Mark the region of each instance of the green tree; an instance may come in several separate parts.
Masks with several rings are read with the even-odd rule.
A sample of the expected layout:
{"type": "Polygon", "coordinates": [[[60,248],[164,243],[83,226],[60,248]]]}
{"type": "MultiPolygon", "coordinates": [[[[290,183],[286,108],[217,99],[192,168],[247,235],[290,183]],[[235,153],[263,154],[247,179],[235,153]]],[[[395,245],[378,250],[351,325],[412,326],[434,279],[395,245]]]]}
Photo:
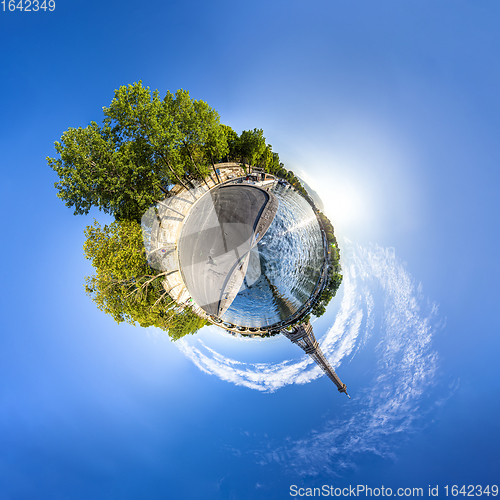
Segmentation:
{"type": "Polygon", "coordinates": [[[92,206],[97,206],[105,212],[113,214],[118,218],[139,218],[142,214],[153,202],[161,197],[162,185],[170,182],[168,176],[156,165],[151,165],[144,152],[136,149],[129,143],[118,145],[114,142],[112,131],[108,126],[100,127],[93,121],[87,128],[71,128],[62,135],[61,141],[55,143],[56,150],[60,155],[59,159],[47,158],[49,165],[56,171],[61,181],[54,185],[59,190],[58,197],[64,200],[69,207],[74,207],[74,214],[87,214],[92,206]]]}
{"type": "Polygon", "coordinates": [[[187,188],[184,178],[186,172],[204,180],[214,159],[227,154],[227,142],[225,130],[220,123],[219,115],[203,101],[191,99],[188,91],[178,90],[175,95],[168,92],[163,100],[157,91],[152,92],[139,82],[118,88],[109,107],[105,107],[103,125],[92,122],[87,128],[68,129],[54,145],[59,158],[47,158],[49,166],[55,170],[61,180],[54,185],[58,190],[58,196],[65,201],[67,206],[75,207],[75,214],[86,214],[95,206],[119,219],[139,219],[148,208],[166,194],[171,184],[179,183],[187,188]]]}
{"type": "MultiPolygon", "coordinates": [[[[218,113],[203,101],[192,99],[187,91],[181,89],[174,94],[167,92],[164,98],[139,82],[116,89],[110,105],[103,108],[104,118],[101,126],[94,122],[84,128],[69,128],[55,145],[58,158],[47,158],[48,164],[60,177],[55,184],[59,197],[78,214],[87,214],[93,206],[115,216],[115,222],[102,228],[97,222],[86,229],[85,254],[92,262],[97,274],[86,278],[86,291],[99,308],[112,316],[117,321],[163,328],[174,339],[196,331],[206,323],[188,307],[181,307],[172,300],[163,286],[164,274],[153,270],[146,262],[139,220],[144,213],[167,194],[172,184],[180,183],[188,190],[188,178],[195,177],[205,182],[211,167],[216,172],[215,163],[223,157],[250,163],[287,180],[303,194],[307,194],[299,179],[280,162],[279,156],[266,141],[262,129],[244,130],[240,136],[230,127],[221,124],[218,113]]],[[[321,315],[341,284],[338,250],[329,255],[332,265],[328,283],[318,300],[313,313],[321,315]]],[[[321,213],[329,244],[336,245],[333,227],[321,213]]]]}
{"type": "Polygon", "coordinates": [[[227,135],[229,127],[225,127],[220,123],[218,114],[203,101],[198,101],[196,106],[199,119],[203,124],[205,132],[203,136],[203,141],[202,150],[205,156],[210,162],[216,177],[220,180],[215,167],[215,162],[226,156],[229,152],[228,139],[227,135]]]}
{"type": "Polygon", "coordinates": [[[103,108],[105,118],[104,123],[112,130],[114,140],[116,144],[130,143],[146,157],[150,166],[161,172],[171,182],[178,182],[188,188],[181,179],[185,172],[181,158],[180,146],[182,137],[171,106],[172,95],[168,92],[166,97],[162,101],[157,90],[151,92],[149,88],[143,86],[141,81],[132,85],[121,87],[115,91],[113,99],[109,107],[103,108]]]}
{"type": "Polygon", "coordinates": [[[86,240],[84,246],[85,257],[91,261],[96,273],[86,278],[85,291],[96,304],[99,309],[110,315],[119,323],[138,324],[143,327],[155,326],[167,331],[170,337],[175,340],[186,334],[195,332],[206,323],[194,314],[190,308],[181,308],[170,298],[162,283],[165,274],[154,270],[147,263],[142,237],[141,226],[134,220],[122,220],[103,227],[95,220],[93,226],[88,226],[85,231],[86,240]]]}
{"type": "Polygon", "coordinates": [[[218,113],[201,100],[195,101],[190,98],[189,92],[181,89],[176,92],[175,96],[168,92],[165,100],[170,108],[174,120],[177,125],[180,135],[180,149],[184,162],[184,166],[187,171],[192,167],[197,176],[204,181],[208,173],[207,164],[212,163],[215,172],[213,157],[226,154],[227,142],[224,131],[221,127],[218,113]]]}
{"type": "Polygon", "coordinates": [[[280,169],[284,167],[284,166],[281,162],[280,164],[279,154],[275,152],[272,152],[272,158],[270,163],[268,166],[268,171],[273,174],[276,175],[280,169]]]}
{"type": "Polygon", "coordinates": [[[226,141],[228,149],[227,156],[228,161],[231,159],[236,160],[239,156],[238,144],[239,138],[238,134],[229,126],[222,124],[221,126],[223,130],[226,137],[226,141]]]}
{"type": "Polygon", "coordinates": [[[259,167],[263,168],[266,171],[270,171],[269,168],[273,160],[273,156],[272,147],[270,144],[268,144],[261,155],[256,161],[259,167]]]}
{"type": "Polygon", "coordinates": [[[246,159],[249,164],[254,166],[257,164],[257,160],[263,155],[266,148],[266,141],[262,129],[253,129],[255,130],[244,131],[240,134],[238,147],[240,156],[242,159],[246,159]]]}

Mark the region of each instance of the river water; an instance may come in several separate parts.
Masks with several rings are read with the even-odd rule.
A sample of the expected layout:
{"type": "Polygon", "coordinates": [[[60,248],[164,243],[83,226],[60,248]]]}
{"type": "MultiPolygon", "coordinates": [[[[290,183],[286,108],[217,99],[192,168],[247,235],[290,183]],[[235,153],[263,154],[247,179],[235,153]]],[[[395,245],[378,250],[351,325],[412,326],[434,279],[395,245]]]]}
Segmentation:
{"type": "Polygon", "coordinates": [[[309,298],[314,289],[319,278],[324,256],[321,231],[316,217],[311,207],[301,195],[292,189],[277,184],[270,189],[278,199],[279,205],[277,213],[267,232],[252,252],[245,281],[233,302],[221,318],[226,322],[245,327],[266,327],[287,319],[299,309],[309,298]]]}

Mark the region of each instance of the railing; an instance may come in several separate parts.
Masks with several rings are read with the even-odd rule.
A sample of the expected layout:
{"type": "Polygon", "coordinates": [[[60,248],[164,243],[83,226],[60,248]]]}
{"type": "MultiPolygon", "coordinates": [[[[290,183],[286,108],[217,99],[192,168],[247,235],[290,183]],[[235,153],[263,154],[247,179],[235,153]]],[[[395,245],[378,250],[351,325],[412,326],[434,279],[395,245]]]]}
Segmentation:
{"type": "MultiPolygon", "coordinates": [[[[328,240],[321,220],[316,210],[314,211],[320,227],[323,243],[323,254],[325,259],[316,285],[309,299],[303,304],[301,308],[285,320],[258,329],[258,331],[253,331],[249,333],[259,335],[278,332],[296,324],[309,314],[317,303],[321,294],[325,288],[328,282],[328,271],[331,265],[328,250],[328,240]]],[[[244,328],[237,325],[232,325],[229,327],[224,326],[221,319],[220,323],[210,317],[209,319],[212,323],[226,330],[233,331],[244,334],[246,333],[239,328],[244,328]]]]}

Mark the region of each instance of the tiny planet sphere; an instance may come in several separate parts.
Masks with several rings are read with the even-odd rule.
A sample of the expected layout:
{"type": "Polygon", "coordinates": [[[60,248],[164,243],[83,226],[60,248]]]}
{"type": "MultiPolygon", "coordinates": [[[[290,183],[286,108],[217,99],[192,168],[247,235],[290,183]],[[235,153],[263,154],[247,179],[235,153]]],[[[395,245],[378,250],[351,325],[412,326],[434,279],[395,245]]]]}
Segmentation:
{"type": "Polygon", "coordinates": [[[198,200],[183,223],[178,245],[179,265],[184,282],[194,301],[209,315],[223,322],[241,327],[265,329],[271,328],[289,320],[306,306],[318,284],[325,259],[323,240],[318,221],[310,204],[298,193],[289,187],[273,182],[267,189],[242,183],[219,187],[211,190],[198,200]]]}

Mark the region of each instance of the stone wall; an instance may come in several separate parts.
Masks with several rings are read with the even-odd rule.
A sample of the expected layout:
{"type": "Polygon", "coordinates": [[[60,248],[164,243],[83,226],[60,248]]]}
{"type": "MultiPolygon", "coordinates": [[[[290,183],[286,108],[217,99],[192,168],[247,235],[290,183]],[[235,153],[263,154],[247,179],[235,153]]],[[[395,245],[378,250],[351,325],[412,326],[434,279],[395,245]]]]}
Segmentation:
{"type": "MultiPolygon", "coordinates": [[[[157,212],[153,207],[142,217],[143,231],[149,264],[154,268],[166,273],[163,284],[164,288],[175,302],[181,305],[190,305],[194,312],[203,318],[207,318],[206,313],[194,303],[183,281],[180,270],[177,249],[177,244],[184,220],[197,201],[211,189],[218,185],[218,181],[214,172],[204,181],[191,181],[192,187],[188,191],[183,185],[176,185],[165,199],[157,205],[157,212]]],[[[219,169],[222,182],[226,182],[244,175],[244,169],[237,163],[221,163],[214,166],[219,169]]]]}

